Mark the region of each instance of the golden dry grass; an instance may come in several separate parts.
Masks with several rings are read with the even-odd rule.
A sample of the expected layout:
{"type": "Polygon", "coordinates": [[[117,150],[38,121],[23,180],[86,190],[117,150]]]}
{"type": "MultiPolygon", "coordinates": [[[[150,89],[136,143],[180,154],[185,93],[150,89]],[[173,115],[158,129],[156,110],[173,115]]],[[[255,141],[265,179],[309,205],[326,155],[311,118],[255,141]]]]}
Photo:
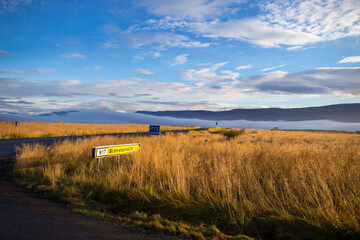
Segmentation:
{"type": "MultiPolygon", "coordinates": [[[[132,132],[146,132],[150,129],[148,125],[132,124],[83,124],[61,123],[52,123],[30,122],[19,122],[15,131],[15,126],[14,122],[0,121],[0,136],[2,139],[11,138],[22,138],[45,137],[66,136],[86,135],[103,134],[115,133],[132,132]]],[[[190,129],[195,127],[164,126],[161,126],[161,131],[183,129],[190,129]]]]}
{"type": "MultiPolygon", "coordinates": [[[[78,196],[88,186],[102,186],[103,190],[123,193],[107,200],[111,203],[109,209],[158,212],[168,217],[184,219],[193,222],[203,222],[216,225],[226,231],[238,233],[260,234],[261,228],[252,229],[252,221],[258,217],[294,224],[299,222],[324,231],[360,232],[360,134],[335,133],[293,132],[258,130],[246,130],[245,135],[236,137],[229,140],[222,135],[209,133],[169,134],[159,137],[102,137],[73,141],[65,141],[49,147],[38,145],[25,145],[17,154],[17,168],[24,179],[34,177],[34,172],[55,189],[66,181],[71,182],[74,189],[66,191],[67,196],[78,196]],[[91,158],[91,147],[111,144],[141,142],[141,151],[131,155],[123,156],[118,170],[114,158],[102,158],[101,173],[96,175],[96,160],[91,158]],[[70,195],[69,191],[78,192],[70,195]]],[[[89,199],[92,192],[88,189],[89,199]]]]}

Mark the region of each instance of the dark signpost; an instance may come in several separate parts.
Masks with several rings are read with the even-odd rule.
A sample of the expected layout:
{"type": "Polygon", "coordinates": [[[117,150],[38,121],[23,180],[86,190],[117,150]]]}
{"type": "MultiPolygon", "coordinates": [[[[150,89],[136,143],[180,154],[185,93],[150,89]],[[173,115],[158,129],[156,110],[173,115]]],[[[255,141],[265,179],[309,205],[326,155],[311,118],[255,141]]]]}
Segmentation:
{"type": "Polygon", "coordinates": [[[16,137],[17,129],[18,121],[16,121],[14,122],[15,126],[15,135],[16,137]]]}
{"type": "Polygon", "coordinates": [[[160,125],[149,125],[149,135],[159,135],[161,134],[160,129],[160,125]]]}

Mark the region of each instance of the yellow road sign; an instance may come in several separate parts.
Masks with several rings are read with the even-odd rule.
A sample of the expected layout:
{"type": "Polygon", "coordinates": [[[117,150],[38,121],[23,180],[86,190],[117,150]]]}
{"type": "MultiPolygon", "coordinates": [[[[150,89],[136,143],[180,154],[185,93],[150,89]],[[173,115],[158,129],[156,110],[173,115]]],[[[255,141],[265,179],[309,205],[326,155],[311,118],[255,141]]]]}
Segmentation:
{"type": "Polygon", "coordinates": [[[131,144],[113,145],[109,146],[105,146],[93,147],[92,150],[92,156],[97,158],[108,157],[116,155],[120,155],[127,154],[140,151],[140,144],[138,143],[133,143],[131,144]]]}

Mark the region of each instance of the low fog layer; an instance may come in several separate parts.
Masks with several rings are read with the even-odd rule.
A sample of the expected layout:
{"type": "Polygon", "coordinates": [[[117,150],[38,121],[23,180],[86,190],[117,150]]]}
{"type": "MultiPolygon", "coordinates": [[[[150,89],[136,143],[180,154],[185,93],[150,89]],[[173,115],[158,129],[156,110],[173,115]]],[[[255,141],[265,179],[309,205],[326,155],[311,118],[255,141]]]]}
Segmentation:
{"type": "MultiPolygon", "coordinates": [[[[135,113],[121,113],[99,110],[85,110],[81,111],[74,111],[66,113],[51,114],[40,116],[21,115],[9,114],[0,114],[0,119],[8,121],[23,121],[25,122],[38,121],[54,123],[59,121],[69,123],[117,124],[128,124],[132,123],[137,124],[154,124],[167,125],[212,127],[216,127],[216,121],[193,119],[184,119],[169,117],[161,117],[135,113]]],[[[304,121],[258,121],[236,120],[231,121],[219,121],[218,126],[226,128],[244,128],[267,129],[271,129],[278,126],[281,129],[306,129],[329,130],[360,131],[360,123],[346,123],[326,120],[304,121]]]]}

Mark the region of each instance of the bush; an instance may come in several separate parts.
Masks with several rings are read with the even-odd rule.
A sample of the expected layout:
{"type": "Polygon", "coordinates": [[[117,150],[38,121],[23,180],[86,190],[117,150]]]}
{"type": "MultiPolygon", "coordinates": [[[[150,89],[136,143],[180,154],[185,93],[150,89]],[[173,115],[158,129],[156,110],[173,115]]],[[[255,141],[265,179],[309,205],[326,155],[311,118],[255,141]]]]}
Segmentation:
{"type": "Polygon", "coordinates": [[[240,135],[244,135],[245,134],[245,130],[243,129],[239,130],[230,130],[225,132],[224,135],[225,136],[229,139],[240,135]]]}

